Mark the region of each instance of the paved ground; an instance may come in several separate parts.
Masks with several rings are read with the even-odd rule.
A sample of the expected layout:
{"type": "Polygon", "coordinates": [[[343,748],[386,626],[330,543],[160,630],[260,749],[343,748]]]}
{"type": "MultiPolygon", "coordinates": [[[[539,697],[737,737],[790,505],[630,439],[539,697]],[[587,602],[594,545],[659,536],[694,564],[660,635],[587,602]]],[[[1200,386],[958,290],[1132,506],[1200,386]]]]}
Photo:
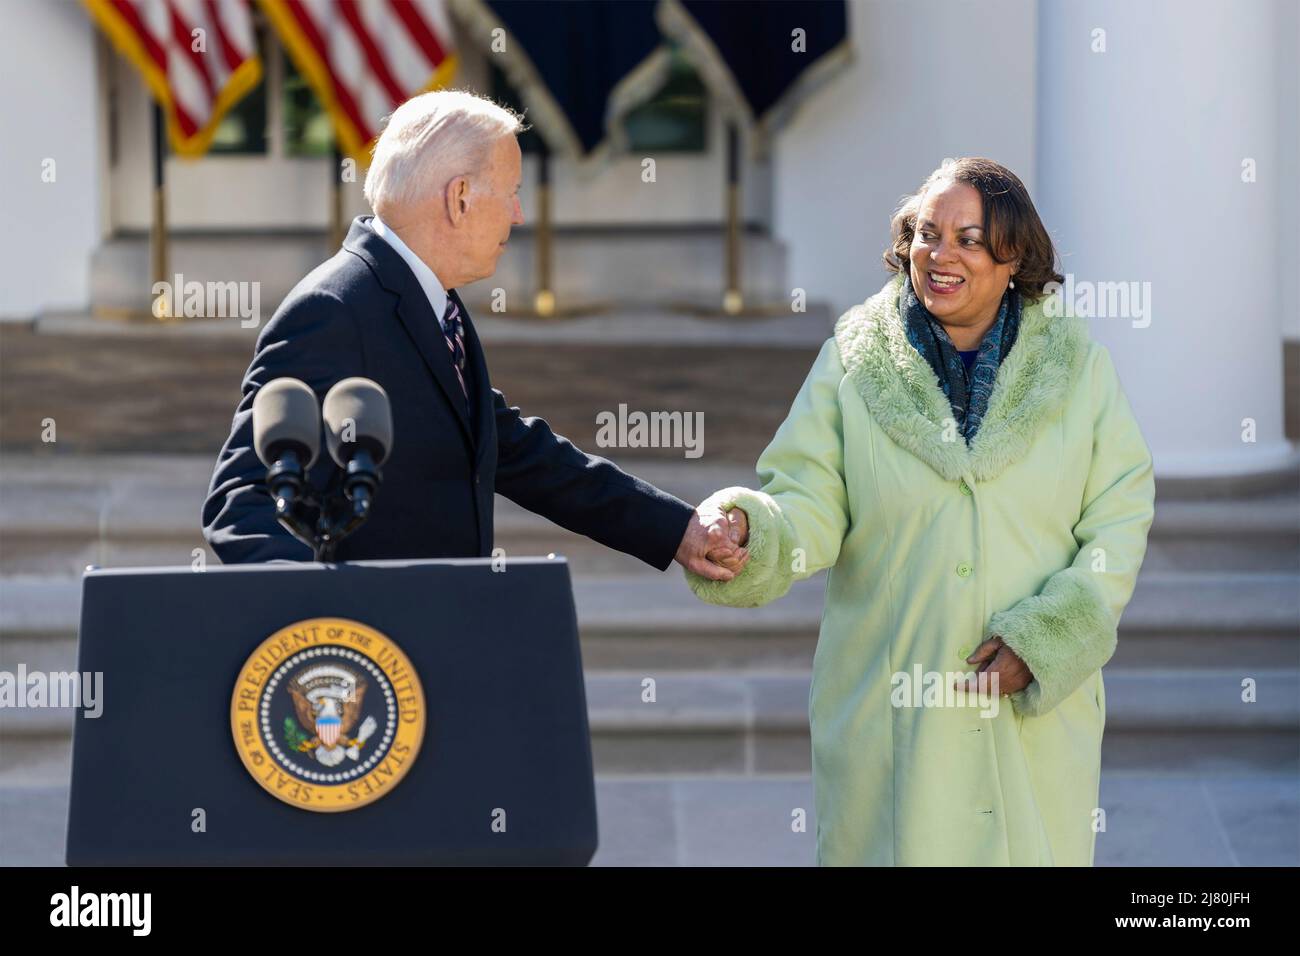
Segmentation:
{"type": "MultiPolygon", "coordinates": [[[[673,866],[677,865],[800,866],[814,863],[816,829],[811,782],[804,776],[740,777],[684,777],[628,777],[599,779],[597,789],[601,842],[593,865],[673,866]],[[807,832],[792,832],[791,819],[795,807],[808,810],[807,832]]],[[[1300,778],[1289,774],[1208,775],[1114,772],[1102,775],[1102,802],[1108,813],[1107,831],[1098,836],[1097,864],[1115,866],[1300,866],[1300,778]]],[[[68,800],[65,786],[0,789],[0,865],[60,865],[68,800]]]]}

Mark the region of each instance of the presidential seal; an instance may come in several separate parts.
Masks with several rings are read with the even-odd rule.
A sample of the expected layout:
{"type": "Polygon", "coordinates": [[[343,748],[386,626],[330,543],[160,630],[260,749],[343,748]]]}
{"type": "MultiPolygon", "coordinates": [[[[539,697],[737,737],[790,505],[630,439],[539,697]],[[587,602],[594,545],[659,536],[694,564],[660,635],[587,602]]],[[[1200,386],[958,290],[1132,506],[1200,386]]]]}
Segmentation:
{"type": "Polygon", "coordinates": [[[406,655],[385,635],[356,621],[336,618],[314,618],[286,626],[263,641],[246,661],[237,680],[231,703],[231,727],[237,752],[249,773],[271,795],[304,810],[334,812],[356,809],[385,795],[406,775],[418,754],[425,727],[425,705],[420,681],[406,655]]]}

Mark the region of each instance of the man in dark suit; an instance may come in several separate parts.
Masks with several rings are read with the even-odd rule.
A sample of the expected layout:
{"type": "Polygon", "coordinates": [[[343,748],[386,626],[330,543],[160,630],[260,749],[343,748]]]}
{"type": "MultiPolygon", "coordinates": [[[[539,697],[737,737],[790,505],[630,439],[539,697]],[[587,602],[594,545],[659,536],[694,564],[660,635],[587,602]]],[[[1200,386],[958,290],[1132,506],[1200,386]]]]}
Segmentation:
{"type": "MultiPolygon", "coordinates": [[[[513,225],[521,224],[519,120],[513,113],[467,92],[434,92],[415,97],[395,111],[376,146],[364,191],[376,214],[355,220],[340,250],[296,285],[259,336],[229,437],[221,450],[203,510],[204,537],[224,563],[311,559],[311,551],[278,523],[253,444],[252,403],[259,388],[277,377],[298,377],[321,397],[339,380],[356,375],[373,379],[386,390],[393,408],[394,442],[368,522],[337,547],[337,560],[489,556],[493,546],[493,496],[495,491],[571,530],[665,570],[672,560],[716,580],[729,580],[749,556],[732,538],[724,514],[705,514],[600,458],[586,455],[538,418],[523,417],[490,382],[482,347],[456,287],[492,275],[513,225]]],[[[308,476],[315,487],[324,487],[334,465],[324,452],[308,476]]]]}

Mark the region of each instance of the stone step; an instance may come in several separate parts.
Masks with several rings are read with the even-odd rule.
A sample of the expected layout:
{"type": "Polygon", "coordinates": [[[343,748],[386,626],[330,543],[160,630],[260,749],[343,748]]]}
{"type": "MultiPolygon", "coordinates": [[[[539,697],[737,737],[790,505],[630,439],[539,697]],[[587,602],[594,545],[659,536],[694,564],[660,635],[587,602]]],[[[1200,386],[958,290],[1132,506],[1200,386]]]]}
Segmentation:
{"type": "MultiPolygon", "coordinates": [[[[719,633],[696,636],[633,635],[625,636],[594,633],[584,628],[581,640],[584,665],[589,672],[631,671],[647,674],[688,670],[748,674],[772,670],[795,671],[811,667],[817,638],[780,632],[719,633]]],[[[1232,649],[1232,659],[1244,679],[1264,670],[1290,667],[1300,656],[1295,638],[1233,637],[1228,644],[1219,634],[1134,635],[1124,631],[1116,653],[1107,666],[1109,673],[1160,668],[1174,676],[1220,658],[1226,645],[1232,649]]],[[[58,672],[76,670],[76,640],[72,634],[37,633],[0,634],[0,669],[12,670],[21,662],[31,670],[58,672]]]]}
{"type": "MultiPolygon", "coordinates": [[[[786,596],[761,608],[732,608],[709,605],[694,599],[685,585],[679,566],[662,573],[649,569],[628,575],[574,575],[573,586],[580,627],[584,635],[671,636],[694,638],[703,635],[815,635],[820,626],[825,574],[819,574],[794,585],[786,596]]],[[[1158,634],[1260,635],[1285,640],[1300,637],[1300,576],[1284,574],[1190,573],[1164,574],[1143,572],[1121,621],[1121,632],[1137,638],[1158,634]]],[[[80,577],[40,575],[0,576],[0,634],[59,637],[74,634],[79,620],[81,588],[80,577]]]]}
{"type": "MultiPolygon", "coordinates": [[[[807,733],[810,674],[806,672],[734,673],[661,670],[657,672],[587,672],[586,679],[588,712],[593,734],[617,737],[769,733],[807,733]],[[656,700],[648,703],[642,699],[648,681],[653,681],[656,700]]],[[[1300,668],[1253,671],[1249,676],[1256,682],[1256,701],[1242,701],[1242,674],[1239,669],[1220,668],[1178,672],[1109,669],[1105,670],[1107,731],[1174,732],[1190,731],[1231,733],[1255,730],[1300,733],[1300,668]]],[[[23,708],[0,709],[0,734],[31,737],[60,736],[70,732],[73,712],[70,708],[23,708]]]]}
{"type": "MultiPolygon", "coordinates": [[[[194,563],[194,548],[203,549],[205,562],[219,563],[201,537],[200,515],[214,460],[195,456],[120,456],[61,458],[9,455],[0,466],[0,576],[20,574],[77,575],[88,565],[119,567],[171,566],[194,563]]],[[[577,573],[634,572],[647,569],[642,562],[566,530],[498,495],[494,507],[496,544],[508,555],[565,554],[577,573]]],[[[629,466],[631,471],[690,502],[698,502],[717,488],[752,480],[752,471],[742,467],[699,464],[691,467],[647,462],[629,466]]]]}
{"type": "MultiPolygon", "coordinates": [[[[668,674],[590,674],[586,683],[595,759],[601,772],[620,773],[718,771],[759,774],[809,771],[808,703],[809,674],[668,674]],[[641,697],[646,676],[655,676],[656,703],[644,703],[641,697]]],[[[1300,767],[1300,668],[1255,673],[1259,703],[1241,702],[1241,673],[1224,669],[1172,674],[1161,672],[1116,672],[1106,674],[1108,764],[1137,767],[1149,766],[1153,759],[1128,738],[1170,737],[1183,749],[1169,748],[1164,762],[1173,766],[1229,764],[1300,767]]]]}
{"type": "MultiPolygon", "coordinates": [[[[807,773],[811,770],[808,719],[809,673],[730,674],[664,671],[656,673],[587,673],[586,692],[596,772],[608,774],[685,773],[731,773],[736,774],[807,773]],[[646,678],[653,678],[654,701],[645,701],[646,678]]],[[[1107,718],[1103,760],[1112,767],[1191,769],[1246,767],[1300,770],[1300,669],[1255,671],[1256,702],[1241,701],[1241,671],[1218,667],[1174,674],[1161,671],[1110,671],[1106,674],[1107,718]]],[[[36,781],[57,778],[68,770],[72,709],[0,709],[0,779],[36,781]]]]}
{"type": "MultiPolygon", "coordinates": [[[[821,345],[831,331],[831,316],[823,305],[802,313],[721,319],[703,318],[652,309],[612,311],[579,319],[544,321],[485,315],[474,319],[485,345],[493,385],[526,414],[539,416],[581,448],[629,462],[646,460],[752,464],[784,418],[821,345]],[[704,426],[690,434],[692,460],[684,447],[598,447],[600,413],[618,413],[621,405],[632,411],[702,414],[704,426]]],[[[196,320],[170,325],[118,323],[75,316],[49,316],[35,324],[0,323],[0,448],[8,454],[50,456],[140,454],[196,454],[211,464],[228,433],[258,329],[239,329],[237,320],[196,320]],[[55,422],[57,443],[49,443],[47,420],[55,422]]]]}
{"type": "MultiPolygon", "coordinates": [[[[822,574],[795,585],[783,599],[761,608],[741,609],[705,605],[691,596],[676,566],[663,574],[651,571],[627,575],[576,575],[574,591],[586,667],[600,669],[808,668],[811,664],[822,608],[824,581],[822,574]]],[[[1229,641],[1235,662],[1248,667],[1288,667],[1300,660],[1300,590],[1296,577],[1285,575],[1191,574],[1143,575],[1121,622],[1119,644],[1112,666],[1189,668],[1220,660],[1229,641]]],[[[17,654],[49,654],[69,668],[75,656],[75,635],[80,615],[80,580],[72,577],[0,576],[0,654],[17,661],[17,654]]]]}
{"type": "Polygon", "coordinates": [[[1300,495],[1292,493],[1235,497],[1217,500],[1183,500],[1162,496],[1158,485],[1155,515],[1142,568],[1150,572],[1226,570],[1246,572],[1300,572],[1300,495]]]}
{"type": "MultiPolygon", "coordinates": [[[[195,548],[204,548],[199,517],[215,457],[193,455],[155,456],[49,456],[9,454],[0,465],[0,573],[78,574],[88,563],[103,566],[162,566],[193,563],[195,548]]],[[[1206,501],[1158,500],[1143,571],[1150,573],[1221,571],[1300,574],[1300,495],[1270,495],[1206,501]]],[[[638,561],[565,530],[499,496],[496,501],[496,544],[509,555],[558,553],[569,559],[576,573],[632,573],[645,567],[638,561]]],[[[757,483],[752,466],[622,459],[625,468],[694,504],[722,486],[757,483]]]]}
{"type": "MultiPolygon", "coordinates": [[[[634,229],[611,226],[556,227],[553,236],[553,286],[560,301],[571,306],[599,303],[661,303],[672,298],[720,305],[724,282],[724,229],[719,226],[638,226],[634,229]]],[[[195,233],[180,231],[169,237],[170,268],[182,274],[185,282],[258,282],[260,306],[266,318],[300,279],[332,254],[320,232],[195,233]]],[[[91,258],[91,301],[96,306],[113,309],[147,309],[151,290],[147,235],[130,233],[113,236],[98,247],[91,258]]],[[[536,287],[535,232],[527,227],[514,230],[493,276],[458,290],[472,309],[486,310],[494,289],[503,289],[507,303],[530,304],[536,287]]],[[[787,255],[783,244],[764,232],[749,228],[742,232],[743,281],[746,297],[758,301],[790,301],[791,291],[786,285],[787,255]]]]}

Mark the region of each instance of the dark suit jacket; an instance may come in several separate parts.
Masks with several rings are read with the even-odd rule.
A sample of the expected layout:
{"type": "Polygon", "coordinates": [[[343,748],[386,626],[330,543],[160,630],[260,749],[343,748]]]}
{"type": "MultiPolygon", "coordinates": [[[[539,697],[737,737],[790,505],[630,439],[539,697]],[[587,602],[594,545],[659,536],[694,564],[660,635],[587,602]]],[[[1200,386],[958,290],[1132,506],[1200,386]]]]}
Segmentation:
{"type": "MultiPolygon", "coordinates": [[[[562,526],[663,569],[670,565],[693,511],[690,506],[555,435],[543,419],[521,416],[490,383],[483,352],[467,309],[452,290],[464,320],[469,414],[437,316],[411,270],[362,216],[353,223],[340,251],[305,277],[288,296],[259,335],[228,439],[220,453],[201,516],[206,540],[224,563],[262,562],[276,559],[311,560],[311,551],[276,522],[273,503],[265,489],[265,468],[253,450],[252,403],[259,387],[278,377],[300,378],[322,398],[334,383],[349,376],[365,376],[381,384],[392,403],[394,442],[369,519],[337,549],[337,560],[489,556],[493,547],[493,495],[495,491],[562,526]]],[[[320,457],[309,473],[314,486],[321,489],[335,469],[322,440],[320,457]]]]}

